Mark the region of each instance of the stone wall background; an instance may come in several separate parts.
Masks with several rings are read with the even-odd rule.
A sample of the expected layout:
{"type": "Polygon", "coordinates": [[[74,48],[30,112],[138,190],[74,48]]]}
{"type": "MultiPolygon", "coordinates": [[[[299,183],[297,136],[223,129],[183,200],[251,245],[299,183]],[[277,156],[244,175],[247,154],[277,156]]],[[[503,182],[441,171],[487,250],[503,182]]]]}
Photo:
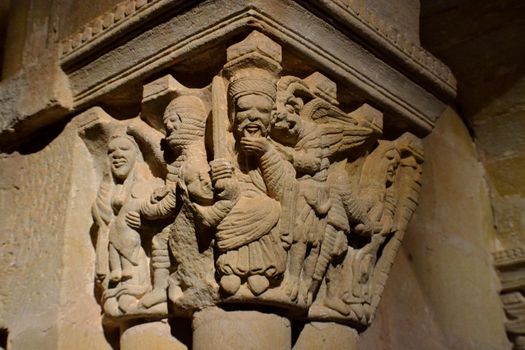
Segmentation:
{"type": "Polygon", "coordinates": [[[525,28],[525,4],[521,1],[485,1],[481,3],[448,0],[437,2],[423,1],[421,16],[423,45],[450,66],[459,81],[459,109],[471,132],[486,171],[486,175],[490,190],[497,238],[494,242],[493,250],[501,250],[525,244],[525,177],[523,171],[525,164],[525,44],[521,38],[525,28]]]}
{"type": "Polygon", "coordinates": [[[462,120],[451,108],[441,116],[432,134],[425,139],[426,158],[423,175],[423,184],[418,207],[410,224],[400,253],[396,259],[380,307],[377,318],[362,339],[365,349],[477,349],[482,350],[510,348],[503,325],[504,316],[498,296],[499,282],[493,269],[490,251],[495,236],[484,170],[478,159],[476,148],[462,120]]]}
{"type": "Polygon", "coordinates": [[[0,263],[3,268],[0,274],[0,328],[7,329],[10,349],[98,349],[109,348],[103,334],[100,319],[100,309],[94,298],[94,253],[89,232],[92,222],[90,211],[91,204],[96,195],[92,166],[85,146],[75,133],[75,128],[55,125],[28,141],[31,148],[22,147],[20,152],[2,155],[0,159],[0,247],[0,263]]]}

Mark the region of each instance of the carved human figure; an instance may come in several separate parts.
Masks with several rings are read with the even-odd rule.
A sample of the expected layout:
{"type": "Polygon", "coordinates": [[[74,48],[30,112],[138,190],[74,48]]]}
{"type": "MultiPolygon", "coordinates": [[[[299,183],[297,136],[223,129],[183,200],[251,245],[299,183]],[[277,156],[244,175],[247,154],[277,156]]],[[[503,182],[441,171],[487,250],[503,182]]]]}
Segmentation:
{"type": "Polygon", "coordinates": [[[171,281],[169,293],[170,299],[184,308],[190,309],[197,304],[211,303],[218,289],[213,277],[213,255],[210,243],[212,238],[209,228],[216,226],[232,208],[237,199],[238,190],[235,181],[232,177],[232,168],[229,163],[217,162],[212,165],[213,171],[221,174],[221,179],[212,181],[207,160],[204,137],[208,112],[202,100],[194,95],[178,96],[169,103],[164,113],[163,120],[166,130],[166,142],[175,154],[175,160],[169,164],[166,185],[157,189],[151,197],[141,205],[139,213],[133,214],[135,221],[140,216],[149,220],[168,218],[174,221],[152,239],[152,263],[154,278],[154,289],[140,301],[147,307],[166,300],[170,262],[169,258],[168,243],[174,260],[175,271],[169,279],[171,281]]]}
{"type": "Polygon", "coordinates": [[[255,295],[261,294],[271,286],[280,282],[286,265],[286,251],[288,244],[283,240],[277,225],[280,218],[281,210],[280,202],[284,197],[287,186],[295,177],[295,172],[289,163],[285,162],[268,139],[272,112],[276,93],[275,83],[271,78],[261,74],[234,78],[230,83],[228,92],[233,110],[231,114],[236,153],[235,176],[239,182],[241,192],[239,200],[232,210],[217,227],[216,241],[219,255],[216,263],[222,289],[228,294],[235,294],[243,283],[247,283],[249,290],[255,295]]]}
{"type": "Polygon", "coordinates": [[[142,244],[141,235],[144,229],[140,226],[133,228],[127,224],[126,216],[140,207],[143,199],[148,197],[161,181],[153,178],[142,158],[139,148],[134,139],[121,130],[111,136],[108,145],[109,172],[102,182],[93,211],[94,215],[99,227],[99,240],[97,244],[97,258],[99,267],[106,264],[100,260],[108,258],[107,270],[103,272],[97,268],[98,279],[104,278],[104,300],[114,299],[103,306],[112,314],[117,313],[117,299],[119,309],[125,312],[129,310],[136,301],[140,297],[150,288],[148,266],[146,257],[142,244]],[[107,243],[103,236],[104,230],[107,234],[107,243]],[[108,249],[107,256],[102,250],[108,249]]]}
{"type": "MultiPolygon", "coordinates": [[[[373,225],[367,228],[359,224],[351,233],[362,236],[369,242],[360,247],[348,247],[348,252],[342,267],[335,267],[327,274],[327,295],[325,301],[326,305],[344,315],[349,315],[352,311],[356,318],[365,323],[368,316],[370,301],[370,281],[377,259],[377,254],[387,235],[392,232],[397,198],[395,181],[400,162],[400,155],[393,141],[380,141],[380,145],[367,158],[364,163],[359,183],[359,191],[356,195],[356,204],[362,208],[373,225]]],[[[342,198],[348,198],[348,194],[342,191],[342,198]]]]}

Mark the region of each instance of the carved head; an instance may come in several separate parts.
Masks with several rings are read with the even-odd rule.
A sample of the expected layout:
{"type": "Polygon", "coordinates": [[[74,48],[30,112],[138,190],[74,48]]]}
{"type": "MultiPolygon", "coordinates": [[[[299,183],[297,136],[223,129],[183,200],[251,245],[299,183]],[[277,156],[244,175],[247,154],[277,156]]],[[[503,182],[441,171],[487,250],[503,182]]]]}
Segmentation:
{"type": "Polygon", "coordinates": [[[233,80],[229,86],[229,95],[231,99],[234,111],[232,120],[234,136],[239,139],[245,136],[261,136],[265,137],[269,134],[272,116],[272,112],[274,108],[276,89],[274,81],[265,77],[256,77],[244,77],[233,80]]]}
{"type": "Polygon", "coordinates": [[[195,203],[201,205],[209,205],[213,203],[214,193],[212,187],[211,179],[209,173],[209,168],[208,163],[192,159],[184,164],[181,169],[180,174],[182,183],[181,186],[191,200],[195,203]]]}
{"type": "Polygon", "coordinates": [[[164,113],[163,120],[166,131],[166,140],[171,148],[175,150],[182,148],[198,140],[203,140],[206,126],[206,120],[208,115],[208,111],[205,105],[201,99],[195,96],[188,95],[184,95],[174,98],[168,105],[164,113]]]}
{"type": "Polygon", "coordinates": [[[137,144],[131,137],[124,133],[117,133],[111,137],[108,146],[108,155],[110,163],[111,172],[116,180],[123,181],[127,178],[136,164],[139,153],[139,149],[137,144]]]}
{"type": "Polygon", "coordinates": [[[399,152],[395,149],[393,149],[386,152],[385,157],[387,162],[386,175],[386,184],[389,185],[394,183],[397,172],[400,162],[400,157],[399,152]]]}
{"type": "Polygon", "coordinates": [[[271,137],[275,140],[287,146],[295,146],[300,138],[303,127],[304,129],[303,121],[300,115],[301,110],[304,106],[304,98],[312,98],[313,96],[306,85],[301,79],[291,76],[285,76],[280,79],[277,85],[277,90],[276,107],[273,115],[271,133],[271,137]]]}

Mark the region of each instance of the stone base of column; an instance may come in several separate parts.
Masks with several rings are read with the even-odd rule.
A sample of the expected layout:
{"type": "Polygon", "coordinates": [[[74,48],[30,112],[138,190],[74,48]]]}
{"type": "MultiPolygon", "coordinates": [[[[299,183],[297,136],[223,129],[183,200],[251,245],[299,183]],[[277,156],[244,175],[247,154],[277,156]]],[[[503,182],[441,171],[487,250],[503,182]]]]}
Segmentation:
{"type": "Polygon", "coordinates": [[[356,330],[350,327],[330,322],[312,322],[306,324],[300,333],[298,338],[292,350],[358,350],[358,334],[356,330]]]}
{"type": "Polygon", "coordinates": [[[188,350],[187,346],[172,335],[170,326],[167,321],[159,321],[136,324],[129,324],[121,329],[120,346],[120,350],[141,350],[145,349],[166,350],[188,350]]]}
{"type": "Polygon", "coordinates": [[[194,315],[192,327],[193,329],[193,350],[220,350],[241,349],[264,350],[291,350],[291,326],[290,321],[286,318],[278,315],[265,313],[256,311],[227,311],[217,308],[211,308],[199,312],[194,315]]]}

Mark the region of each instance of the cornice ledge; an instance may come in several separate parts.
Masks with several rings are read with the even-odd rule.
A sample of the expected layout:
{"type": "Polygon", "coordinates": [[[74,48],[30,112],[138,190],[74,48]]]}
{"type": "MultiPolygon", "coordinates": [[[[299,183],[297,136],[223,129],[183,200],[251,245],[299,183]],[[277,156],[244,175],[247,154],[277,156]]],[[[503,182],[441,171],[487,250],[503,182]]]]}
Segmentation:
{"type": "Polygon", "coordinates": [[[383,48],[385,52],[393,56],[398,64],[414,74],[420,75],[420,79],[431,86],[446,99],[454,99],[457,92],[457,82],[452,72],[448,67],[419,44],[411,40],[403,33],[399,32],[371,10],[363,7],[363,4],[358,2],[344,3],[340,0],[319,0],[315,1],[299,0],[299,2],[310,3],[326,14],[339,20],[346,28],[355,32],[369,42],[371,46],[377,46],[383,48]]]}
{"type": "MultiPolygon", "coordinates": [[[[307,37],[300,30],[305,26],[299,13],[304,13],[304,8],[293,2],[289,4],[271,1],[254,1],[247,3],[233,2],[228,11],[216,15],[217,20],[212,23],[200,24],[195,22],[195,27],[185,33],[173,38],[173,43],[160,46],[130,66],[112,67],[113,72],[96,66],[107,64],[108,58],[103,56],[95,57],[85,66],[68,73],[72,82],[76,108],[89,107],[91,101],[132,79],[145,79],[147,75],[160,70],[180,61],[182,57],[205,46],[225,40],[230,36],[245,30],[258,29],[271,35],[286,43],[333,74],[345,80],[358,90],[370,96],[377,104],[393,114],[410,121],[416,134],[423,135],[431,130],[435,121],[446,105],[441,99],[428,93],[426,88],[377,57],[342,33],[334,32],[334,28],[322,18],[311,17],[311,33],[307,37]],[[333,36],[336,43],[316,42],[327,36],[333,36]],[[106,76],[101,80],[92,76],[94,71],[103,71],[106,76]],[[291,16],[296,16],[297,20],[291,22],[285,20],[291,16]],[[268,13],[267,9],[272,9],[273,13],[268,13]],[[355,57],[351,61],[347,57],[355,57]]],[[[125,55],[125,47],[130,50],[131,45],[145,45],[137,36],[114,50],[120,50],[117,56],[125,55]]],[[[219,5],[213,2],[204,2],[198,6],[199,15],[205,15],[219,5]]],[[[164,30],[174,31],[178,25],[174,18],[171,23],[163,23],[164,30]]],[[[156,40],[149,36],[148,41],[156,40]]]]}
{"type": "Polygon", "coordinates": [[[113,9],[90,21],[82,27],[74,34],[64,39],[60,43],[60,62],[62,66],[69,66],[101,47],[105,46],[109,42],[127,33],[136,28],[146,20],[154,18],[163,14],[168,10],[177,9],[181,9],[196,1],[172,0],[127,0],[116,5],[113,9]]]}

